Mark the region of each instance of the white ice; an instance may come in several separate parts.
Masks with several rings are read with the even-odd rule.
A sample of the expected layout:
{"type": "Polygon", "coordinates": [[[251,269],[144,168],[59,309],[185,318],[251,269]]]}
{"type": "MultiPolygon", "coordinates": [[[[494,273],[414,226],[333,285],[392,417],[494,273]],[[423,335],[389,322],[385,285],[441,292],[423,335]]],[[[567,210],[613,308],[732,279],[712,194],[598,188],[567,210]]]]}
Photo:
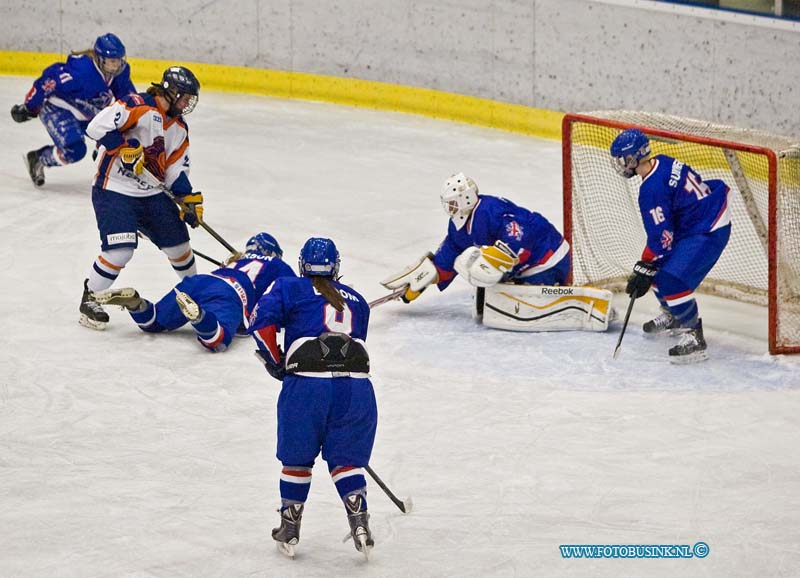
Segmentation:
{"type": "MultiPolygon", "coordinates": [[[[371,466],[401,498],[412,495],[416,510],[403,516],[371,481],[369,500],[376,546],[368,565],[342,537],[348,532],[345,515],[323,463],[318,462],[295,561],[277,554],[269,533],[277,520],[279,464],[275,458],[275,406],[279,387],[252,357],[253,343],[238,339],[224,355],[204,352],[188,328],[169,335],[143,335],[121,309],[110,309],[111,323],[103,334],[77,325],[82,283],[100,246],[90,199],[91,161],[48,171],[45,188],[34,189],[23,166],[22,154],[49,142],[41,123],[16,124],[3,112],[0,147],[0,248],[3,332],[0,347],[0,578],[215,578],[369,576],[375,577],[638,576],[797,576],[800,565],[800,390],[800,359],[766,354],[766,312],[725,302],[701,301],[712,359],[696,366],[674,367],[665,358],[669,341],[646,340],[639,327],[656,308],[652,295],[638,302],[618,360],[611,359],[619,327],[607,333],[514,334],[475,326],[470,315],[471,291],[460,279],[444,294],[430,289],[414,304],[391,303],[374,310],[369,341],[381,420],[371,466]],[[691,544],[703,540],[711,546],[708,558],[680,560],[564,560],[559,544],[691,544]]],[[[190,120],[193,158],[192,182],[206,194],[206,220],[239,248],[251,234],[266,229],[280,240],[292,265],[303,241],[311,235],[333,237],[341,250],[344,279],[371,300],[384,293],[377,281],[437,246],[448,224],[437,195],[446,176],[460,169],[474,177],[483,192],[503,194],[561,224],[560,143],[414,116],[261,97],[205,92],[190,120]]],[[[156,299],[178,282],[164,256],[145,241],[117,282],[156,299]]],[[[6,110],[23,98],[31,79],[2,77],[0,92],[6,110]]],[[[205,231],[192,231],[194,247],[220,259],[227,254],[205,231]]]]}

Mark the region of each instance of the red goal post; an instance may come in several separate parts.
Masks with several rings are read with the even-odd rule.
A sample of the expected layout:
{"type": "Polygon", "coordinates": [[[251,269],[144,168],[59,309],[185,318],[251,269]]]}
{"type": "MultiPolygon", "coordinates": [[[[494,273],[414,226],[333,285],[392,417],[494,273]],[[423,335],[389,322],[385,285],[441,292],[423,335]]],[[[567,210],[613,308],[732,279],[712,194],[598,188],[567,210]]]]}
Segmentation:
{"type": "Polygon", "coordinates": [[[564,234],[573,249],[573,283],[620,290],[645,245],[645,236],[637,201],[640,178],[624,179],[615,172],[609,150],[611,142],[622,130],[633,127],[641,129],[650,139],[653,154],[665,154],[688,163],[705,179],[722,179],[730,186],[729,205],[732,211],[732,232],[730,241],[718,262],[698,290],[734,300],[762,305],[768,308],[769,349],[771,353],[800,353],[800,147],[791,139],[763,132],[741,129],[668,115],[626,111],[607,111],[582,114],[566,114],[562,124],[564,234]]]}

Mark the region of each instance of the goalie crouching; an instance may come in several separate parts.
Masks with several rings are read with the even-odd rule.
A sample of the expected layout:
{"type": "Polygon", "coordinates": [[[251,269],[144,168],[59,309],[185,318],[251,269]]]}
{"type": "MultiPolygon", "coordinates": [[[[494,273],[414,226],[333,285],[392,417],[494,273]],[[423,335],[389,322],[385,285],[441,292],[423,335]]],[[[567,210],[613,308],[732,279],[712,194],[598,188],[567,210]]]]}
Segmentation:
{"type": "Polygon", "coordinates": [[[442,292],[458,274],[476,288],[475,316],[489,327],[520,331],[607,330],[610,312],[611,292],[594,288],[565,286],[571,266],[570,247],[559,231],[542,215],[518,206],[505,198],[479,194],[477,184],[461,172],[446,179],[441,196],[442,207],[450,217],[447,235],[435,254],[429,253],[402,271],[383,280],[380,284],[391,290],[406,289],[401,299],[407,303],[417,299],[426,288],[435,283],[442,292]]]}

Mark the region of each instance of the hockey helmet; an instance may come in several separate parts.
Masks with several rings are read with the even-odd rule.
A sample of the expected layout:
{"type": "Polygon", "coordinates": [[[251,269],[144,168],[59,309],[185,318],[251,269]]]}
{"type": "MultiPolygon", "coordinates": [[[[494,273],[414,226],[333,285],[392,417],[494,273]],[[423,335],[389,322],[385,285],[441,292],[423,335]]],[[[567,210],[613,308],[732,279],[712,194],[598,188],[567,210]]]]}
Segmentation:
{"type": "Polygon", "coordinates": [[[444,184],[440,197],[442,205],[445,211],[450,217],[457,229],[461,229],[478,202],[478,188],[475,182],[471,178],[466,176],[462,173],[457,173],[448,178],[444,184]]]}
{"type": "Polygon", "coordinates": [[[300,251],[299,264],[299,271],[301,276],[322,276],[337,277],[340,264],[340,256],[335,244],[331,239],[325,238],[313,237],[308,239],[300,251]]]}
{"type": "Polygon", "coordinates": [[[650,142],[646,135],[639,129],[632,128],[625,130],[618,135],[611,144],[610,151],[613,158],[615,170],[622,176],[626,178],[631,178],[636,174],[635,170],[641,161],[646,159],[651,155],[650,142]]]}
{"type": "Polygon", "coordinates": [[[108,33],[97,38],[93,47],[93,53],[96,64],[106,78],[111,79],[118,75],[124,69],[125,63],[126,50],[124,45],[118,37],[112,33],[108,33]]]}
{"type": "Polygon", "coordinates": [[[170,105],[169,116],[188,115],[193,111],[197,103],[199,96],[200,83],[195,76],[188,68],[181,66],[173,66],[164,71],[160,85],[164,89],[165,95],[170,105]],[[189,96],[188,102],[181,108],[177,108],[177,102],[185,95],[189,96]]]}
{"type": "Polygon", "coordinates": [[[262,232],[255,235],[248,240],[245,250],[245,253],[257,254],[266,257],[273,257],[282,258],[283,252],[277,240],[267,232],[262,232]]]}

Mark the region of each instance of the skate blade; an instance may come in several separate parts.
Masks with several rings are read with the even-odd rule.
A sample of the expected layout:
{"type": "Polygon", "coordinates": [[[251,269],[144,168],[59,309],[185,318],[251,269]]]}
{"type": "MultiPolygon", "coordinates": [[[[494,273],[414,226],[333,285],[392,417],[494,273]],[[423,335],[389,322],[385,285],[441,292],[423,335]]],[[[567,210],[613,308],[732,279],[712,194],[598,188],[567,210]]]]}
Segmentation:
{"type": "Polygon", "coordinates": [[[677,365],[687,365],[704,361],[708,359],[708,355],[707,351],[698,352],[686,355],[676,356],[670,356],[670,363],[677,365]]]}
{"type": "Polygon", "coordinates": [[[200,315],[200,311],[198,306],[187,294],[182,292],[177,289],[174,289],[176,297],[176,301],[182,313],[187,320],[192,321],[196,321],[200,315]]]}
{"type": "Polygon", "coordinates": [[[81,314],[79,320],[79,324],[85,327],[99,331],[105,330],[107,322],[101,322],[92,320],[88,318],[85,314],[81,314]]]}
{"type": "Polygon", "coordinates": [[[359,552],[361,552],[368,563],[369,560],[370,552],[373,546],[368,546],[366,540],[366,535],[360,535],[357,537],[358,541],[357,548],[359,552]]]}
{"type": "Polygon", "coordinates": [[[115,305],[114,301],[120,299],[129,299],[135,296],[136,292],[134,288],[121,288],[123,289],[118,289],[101,292],[92,292],[91,294],[93,299],[98,303],[115,305]]]}
{"type": "Polygon", "coordinates": [[[279,552],[284,555],[290,558],[294,559],[295,555],[295,546],[291,544],[283,543],[285,542],[276,541],[276,547],[279,552]]]}

